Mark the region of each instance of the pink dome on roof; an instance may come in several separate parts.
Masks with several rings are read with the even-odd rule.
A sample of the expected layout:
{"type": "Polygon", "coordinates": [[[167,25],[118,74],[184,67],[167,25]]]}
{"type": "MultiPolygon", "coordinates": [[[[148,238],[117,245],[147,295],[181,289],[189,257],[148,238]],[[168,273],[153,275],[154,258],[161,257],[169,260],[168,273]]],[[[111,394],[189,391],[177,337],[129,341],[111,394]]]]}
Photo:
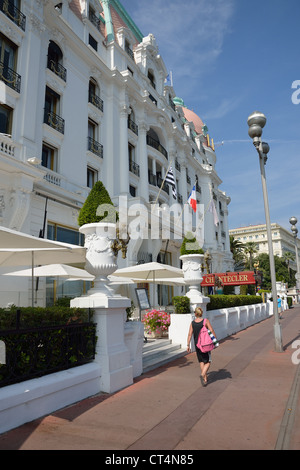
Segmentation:
{"type": "Polygon", "coordinates": [[[195,131],[198,133],[196,134],[203,134],[203,132],[202,130],[204,126],[204,124],[203,122],[197,114],[192,111],[184,107],[182,109],[184,113],[185,118],[190,122],[194,122],[193,123],[195,127],[195,131]]]}

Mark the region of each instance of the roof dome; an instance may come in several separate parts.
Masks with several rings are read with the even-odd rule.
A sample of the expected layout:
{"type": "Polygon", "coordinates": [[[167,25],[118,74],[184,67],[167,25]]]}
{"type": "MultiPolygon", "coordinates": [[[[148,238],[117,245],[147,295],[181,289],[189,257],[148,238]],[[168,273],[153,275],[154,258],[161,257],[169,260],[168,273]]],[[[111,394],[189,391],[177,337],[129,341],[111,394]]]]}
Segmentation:
{"type": "Polygon", "coordinates": [[[188,122],[193,122],[194,126],[195,126],[195,130],[197,133],[198,134],[203,134],[203,130],[204,124],[203,122],[197,114],[190,110],[186,108],[183,108],[184,115],[188,122]]]}

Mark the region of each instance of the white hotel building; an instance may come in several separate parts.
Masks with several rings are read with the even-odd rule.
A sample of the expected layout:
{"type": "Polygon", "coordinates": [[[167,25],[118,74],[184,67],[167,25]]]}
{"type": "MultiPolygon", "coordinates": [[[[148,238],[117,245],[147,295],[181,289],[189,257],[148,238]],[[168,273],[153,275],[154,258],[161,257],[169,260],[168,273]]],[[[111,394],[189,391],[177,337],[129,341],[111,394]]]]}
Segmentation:
{"type": "MultiPolygon", "coordinates": [[[[218,188],[222,182],[216,171],[216,155],[206,127],[195,113],[186,108],[166,79],[168,73],[153,34],[145,38],[118,0],[0,0],[0,224],[38,237],[43,226],[47,201],[45,237],[77,244],[82,242],[77,223],[78,213],[94,183],[99,179],[103,182],[116,206],[120,195],[128,196],[128,206],[139,203],[146,207],[149,215],[147,229],[151,229],[151,210],[154,202],[171,206],[174,202],[171,186],[161,184],[171,163],[177,184],[178,203],[185,204],[195,182],[199,207],[204,206],[204,250],[210,250],[212,272],[222,272],[233,269],[227,221],[230,198],[218,188]],[[215,225],[213,215],[208,209],[211,200],[215,202],[219,223],[215,225]]],[[[169,264],[180,267],[179,250],[182,241],[174,236],[174,224],[172,217],[170,238],[130,240],[126,261],[119,256],[119,267],[149,261],[164,260],[169,264]]],[[[1,277],[1,306],[11,302],[22,305],[31,304],[30,279],[1,277]]],[[[37,305],[44,305],[46,301],[45,280],[41,279],[35,301],[37,305]]],[[[78,295],[79,283],[64,283],[64,294],[72,292],[78,295]]]]}

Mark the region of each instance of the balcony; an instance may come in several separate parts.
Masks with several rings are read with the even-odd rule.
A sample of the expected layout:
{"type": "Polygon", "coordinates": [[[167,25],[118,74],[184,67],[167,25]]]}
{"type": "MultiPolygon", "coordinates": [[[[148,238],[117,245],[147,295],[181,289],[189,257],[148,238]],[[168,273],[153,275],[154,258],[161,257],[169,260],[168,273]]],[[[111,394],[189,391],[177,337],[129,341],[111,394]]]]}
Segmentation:
{"type": "Polygon", "coordinates": [[[138,126],[134,121],[129,118],[128,119],[128,128],[132,131],[137,135],[138,135],[138,126]]]}
{"type": "Polygon", "coordinates": [[[44,123],[48,125],[57,131],[63,134],[64,134],[65,126],[65,120],[53,112],[48,110],[44,109],[44,123]]]}
{"type": "Polygon", "coordinates": [[[26,21],[26,16],[16,7],[15,7],[13,2],[9,0],[0,0],[0,11],[1,11],[12,21],[19,27],[24,31],[25,31],[26,21]]]}
{"type": "Polygon", "coordinates": [[[133,61],[134,61],[134,54],[132,49],[126,44],[125,46],[125,50],[126,52],[133,61]]]}
{"type": "Polygon", "coordinates": [[[17,92],[20,93],[21,81],[21,76],[18,74],[12,69],[6,66],[5,66],[3,62],[0,62],[0,80],[4,82],[7,86],[11,88],[17,92]]]}
{"type": "Polygon", "coordinates": [[[88,137],[88,150],[95,154],[96,155],[101,158],[103,158],[103,145],[98,142],[92,138],[90,137],[88,137]]]}
{"type": "Polygon", "coordinates": [[[47,64],[47,68],[60,78],[65,82],[66,82],[67,72],[67,70],[58,62],[54,60],[49,56],[48,57],[47,64]]]}
{"type": "Polygon", "coordinates": [[[90,90],[89,91],[89,103],[93,104],[96,107],[101,111],[103,112],[104,107],[103,100],[98,96],[90,90]]]}
{"type": "Polygon", "coordinates": [[[140,168],[138,164],[132,161],[129,161],[129,171],[136,175],[136,176],[140,176],[140,168]]]}
{"type": "Polygon", "coordinates": [[[165,183],[162,185],[163,181],[163,179],[158,175],[154,175],[153,173],[149,172],[148,175],[148,181],[150,185],[156,186],[160,188],[162,186],[162,189],[164,191],[168,194],[169,194],[169,185],[165,183]]]}
{"type": "Polygon", "coordinates": [[[152,136],[147,135],[147,145],[148,145],[154,148],[164,155],[167,160],[168,158],[168,154],[165,148],[157,141],[151,137],[152,136]]]}

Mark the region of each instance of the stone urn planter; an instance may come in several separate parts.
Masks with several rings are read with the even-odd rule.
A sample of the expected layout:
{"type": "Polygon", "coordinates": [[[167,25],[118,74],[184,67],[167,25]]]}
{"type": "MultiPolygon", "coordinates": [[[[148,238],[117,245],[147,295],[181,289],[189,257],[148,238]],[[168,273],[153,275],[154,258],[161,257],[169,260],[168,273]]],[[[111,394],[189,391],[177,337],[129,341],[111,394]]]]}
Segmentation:
{"type": "Polygon", "coordinates": [[[95,276],[94,287],[88,293],[89,295],[96,294],[110,294],[114,292],[108,285],[109,281],[108,276],[117,270],[116,257],[112,249],[112,244],[116,237],[116,223],[99,222],[82,225],[79,230],[85,235],[85,247],[87,248],[85,269],[91,274],[95,276]]]}
{"type": "Polygon", "coordinates": [[[203,254],[187,254],[179,257],[182,262],[182,267],[184,278],[186,284],[190,285],[190,290],[195,289],[199,291],[199,286],[203,280],[202,271],[201,265],[203,264],[204,256],[203,254]]]}

